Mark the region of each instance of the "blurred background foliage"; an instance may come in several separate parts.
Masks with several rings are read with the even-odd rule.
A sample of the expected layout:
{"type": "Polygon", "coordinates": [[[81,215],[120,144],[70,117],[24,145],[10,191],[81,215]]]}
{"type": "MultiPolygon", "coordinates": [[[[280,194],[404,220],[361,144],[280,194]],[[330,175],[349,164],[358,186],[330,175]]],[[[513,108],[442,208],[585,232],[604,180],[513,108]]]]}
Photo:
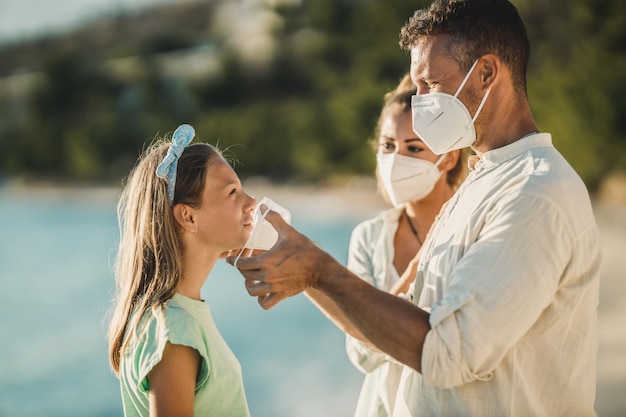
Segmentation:
{"type": "MultiPolygon", "coordinates": [[[[87,22],[84,26],[62,34],[0,45],[0,178],[61,183],[117,184],[130,170],[142,149],[154,136],[169,134],[182,122],[193,124],[199,140],[217,145],[236,161],[235,168],[243,179],[259,175],[277,182],[331,183],[373,173],[375,160],[368,142],[376,121],[384,93],[396,84],[410,64],[408,55],[398,47],[398,31],[415,10],[430,3],[425,0],[215,0],[179,2],[87,22]]],[[[553,134],[554,143],[579,172],[593,193],[608,174],[626,170],[626,2],[618,0],[513,0],[526,22],[532,47],[528,79],[531,105],[540,128],[553,134]]]]}

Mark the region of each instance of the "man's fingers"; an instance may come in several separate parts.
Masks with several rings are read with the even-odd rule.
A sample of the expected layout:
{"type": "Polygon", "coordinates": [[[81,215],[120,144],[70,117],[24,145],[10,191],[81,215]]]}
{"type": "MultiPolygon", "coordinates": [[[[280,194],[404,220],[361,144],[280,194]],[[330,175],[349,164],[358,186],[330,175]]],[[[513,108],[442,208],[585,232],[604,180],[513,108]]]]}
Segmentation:
{"type": "Polygon", "coordinates": [[[245,284],[246,289],[251,296],[261,296],[265,295],[269,293],[271,289],[271,285],[263,282],[251,280],[246,279],[245,284]]]}
{"type": "Polygon", "coordinates": [[[260,305],[264,310],[268,310],[275,306],[281,301],[288,297],[282,293],[270,293],[263,296],[258,296],[258,301],[260,305]]]}
{"type": "Polygon", "coordinates": [[[225,259],[226,262],[240,270],[241,273],[245,275],[243,271],[258,270],[263,262],[262,258],[263,254],[257,256],[253,256],[245,257],[229,256],[225,259]],[[238,263],[235,266],[235,261],[238,263]]]}
{"type": "Polygon", "coordinates": [[[265,218],[275,229],[279,235],[286,233],[291,227],[283,218],[280,214],[270,209],[265,218]]]}
{"type": "Polygon", "coordinates": [[[312,285],[310,281],[310,268],[299,263],[297,253],[321,252],[310,240],[289,225],[278,212],[270,210],[262,205],[261,209],[265,218],[279,234],[278,241],[270,250],[256,256],[242,257],[229,256],[226,261],[237,268],[245,278],[245,286],[248,293],[258,298],[258,302],[263,309],[268,310],[283,300],[301,292],[312,285]]]}

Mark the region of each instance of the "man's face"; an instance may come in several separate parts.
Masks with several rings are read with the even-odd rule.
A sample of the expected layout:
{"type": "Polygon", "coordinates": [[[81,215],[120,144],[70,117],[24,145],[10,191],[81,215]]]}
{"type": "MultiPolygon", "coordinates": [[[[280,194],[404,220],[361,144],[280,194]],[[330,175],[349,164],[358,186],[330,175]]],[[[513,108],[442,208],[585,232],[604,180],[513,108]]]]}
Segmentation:
{"type": "Polygon", "coordinates": [[[417,94],[424,94],[432,92],[442,92],[450,94],[454,94],[465,76],[458,64],[453,59],[449,57],[447,46],[448,35],[438,35],[420,41],[416,46],[411,49],[411,59],[410,74],[413,82],[417,87],[417,94]]]}
{"type": "MultiPolygon", "coordinates": [[[[447,45],[449,35],[438,35],[421,40],[417,45],[411,49],[411,58],[410,73],[412,81],[417,87],[417,94],[427,94],[433,92],[440,92],[454,95],[467,74],[450,55],[447,45]]],[[[457,97],[467,108],[470,114],[475,114],[482,97],[477,88],[479,78],[478,70],[475,68],[457,97]]],[[[480,126],[475,124],[477,135],[479,137],[480,126]]]]}

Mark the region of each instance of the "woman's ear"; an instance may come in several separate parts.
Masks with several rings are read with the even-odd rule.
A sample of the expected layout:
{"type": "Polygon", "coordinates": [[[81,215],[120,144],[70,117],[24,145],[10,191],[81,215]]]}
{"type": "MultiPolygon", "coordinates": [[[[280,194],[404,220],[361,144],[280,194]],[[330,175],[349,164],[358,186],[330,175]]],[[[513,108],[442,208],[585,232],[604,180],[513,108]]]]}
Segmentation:
{"type": "Polygon", "coordinates": [[[187,231],[192,233],[196,233],[197,229],[195,222],[193,211],[188,205],[181,203],[177,203],[173,208],[173,212],[174,218],[177,224],[183,229],[187,231]]]}
{"type": "Polygon", "coordinates": [[[458,150],[455,150],[448,152],[444,159],[443,160],[439,165],[440,170],[443,171],[447,172],[451,170],[456,166],[458,161],[460,157],[460,151],[458,150]]]}

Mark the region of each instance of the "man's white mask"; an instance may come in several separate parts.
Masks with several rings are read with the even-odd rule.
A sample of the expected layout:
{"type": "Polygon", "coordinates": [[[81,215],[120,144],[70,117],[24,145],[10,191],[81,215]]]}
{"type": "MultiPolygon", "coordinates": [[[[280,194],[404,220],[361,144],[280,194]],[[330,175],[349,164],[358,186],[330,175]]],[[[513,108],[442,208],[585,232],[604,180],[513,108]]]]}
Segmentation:
{"type": "Polygon", "coordinates": [[[420,138],[435,154],[440,155],[457,149],[461,149],[472,145],[476,139],[474,124],[490,92],[490,88],[484,95],[473,118],[466,107],[457,97],[477,64],[478,60],[471,67],[454,95],[441,92],[435,92],[412,96],[412,116],[413,130],[420,138]]]}

